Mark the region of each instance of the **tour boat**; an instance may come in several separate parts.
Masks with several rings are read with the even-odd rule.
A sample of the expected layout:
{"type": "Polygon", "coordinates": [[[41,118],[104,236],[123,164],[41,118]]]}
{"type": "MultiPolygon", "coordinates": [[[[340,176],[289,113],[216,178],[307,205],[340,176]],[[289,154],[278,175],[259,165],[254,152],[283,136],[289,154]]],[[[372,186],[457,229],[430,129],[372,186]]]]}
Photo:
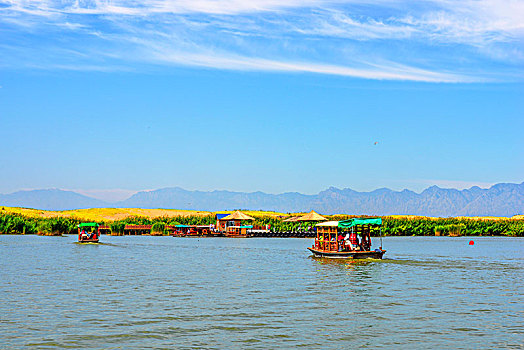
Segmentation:
{"type": "Polygon", "coordinates": [[[382,218],[361,218],[359,219],[352,219],[341,221],[330,221],[317,224],[317,236],[312,247],[308,247],[315,257],[336,258],[362,259],[366,258],[381,259],[386,251],[382,249],[382,237],[380,237],[381,241],[381,246],[373,251],[371,247],[371,240],[370,236],[372,228],[376,228],[382,224],[382,218]],[[360,235],[361,239],[359,242],[357,235],[360,235]]]}
{"type": "Polygon", "coordinates": [[[187,225],[182,225],[178,224],[180,225],[167,226],[168,231],[169,230],[172,230],[173,232],[171,235],[171,236],[176,237],[183,237],[187,236],[191,226],[187,225]]]}
{"type": "Polygon", "coordinates": [[[211,232],[212,232],[210,225],[195,225],[195,229],[198,236],[203,237],[207,237],[211,236],[211,232]]]}
{"type": "Polygon", "coordinates": [[[212,232],[209,225],[174,225],[169,228],[173,228],[173,232],[170,236],[179,237],[200,237],[211,236],[212,232]]]}
{"type": "Polygon", "coordinates": [[[98,243],[99,241],[99,225],[96,223],[82,223],[78,225],[78,242],[81,243],[98,243]]]}

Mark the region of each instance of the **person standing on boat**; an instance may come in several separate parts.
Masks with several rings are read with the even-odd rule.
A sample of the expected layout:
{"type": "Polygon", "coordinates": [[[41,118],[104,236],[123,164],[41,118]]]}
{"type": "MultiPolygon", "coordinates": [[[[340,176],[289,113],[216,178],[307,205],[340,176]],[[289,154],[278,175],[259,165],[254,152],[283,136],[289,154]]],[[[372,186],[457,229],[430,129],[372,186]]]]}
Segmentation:
{"type": "Polygon", "coordinates": [[[356,250],[357,247],[359,247],[359,242],[357,234],[353,231],[351,231],[351,233],[349,235],[349,240],[351,245],[351,249],[353,250],[356,250]]]}
{"type": "Polygon", "coordinates": [[[318,239],[318,243],[319,247],[317,248],[321,249],[324,249],[324,239],[323,235],[320,235],[318,239]]]}
{"type": "Polygon", "coordinates": [[[350,235],[347,232],[344,238],[344,247],[346,251],[352,250],[352,247],[350,242],[349,239],[350,235]]]}
{"type": "Polygon", "coordinates": [[[362,245],[365,251],[369,251],[371,248],[371,239],[369,233],[364,233],[362,236],[362,245]]]}
{"type": "Polygon", "coordinates": [[[338,247],[338,251],[343,251],[344,245],[344,237],[342,233],[343,232],[340,232],[337,238],[338,244],[337,242],[338,247]]]}

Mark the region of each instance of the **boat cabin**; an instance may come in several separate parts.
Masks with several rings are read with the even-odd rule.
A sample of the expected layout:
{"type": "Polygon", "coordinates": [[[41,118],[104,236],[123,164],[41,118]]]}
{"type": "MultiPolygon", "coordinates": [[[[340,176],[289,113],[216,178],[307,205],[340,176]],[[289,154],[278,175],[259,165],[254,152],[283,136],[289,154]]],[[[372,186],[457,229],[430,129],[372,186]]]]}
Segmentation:
{"type": "Polygon", "coordinates": [[[78,225],[78,242],[81,243],[98,243],[100,234],[99,229],[99,225],[96,223],[82,223],[78,225]]]}
{"type": "Polygon", "coordinates": [[[381,259],[383,255],[386,251],[382,249],[382,243],[378,249],[372,250],[371,233],[382,226],[382,218],[362,218],[360,219],[352,219],[340,221],[330,221],[317,224],[317,235],[314,243],[312,247],[308,249],[316,256],[334,258],[376,258],[381,259]]]}

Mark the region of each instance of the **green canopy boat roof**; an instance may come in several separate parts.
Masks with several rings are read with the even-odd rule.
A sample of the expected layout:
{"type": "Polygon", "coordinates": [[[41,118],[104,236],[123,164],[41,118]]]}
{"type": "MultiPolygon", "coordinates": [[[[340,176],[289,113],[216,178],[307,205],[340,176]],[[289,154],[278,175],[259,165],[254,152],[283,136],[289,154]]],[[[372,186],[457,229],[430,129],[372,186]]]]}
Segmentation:
{"type": "Polygon", "coordinates": [[[95,227],[99,226],[98,223],[82,223],[78,225],[79,228],[84,227],[95,227]]]}
{"type": "Polygon", "coordinates": [[[340,221],[338,223],[338,227],[341,228],[349,228],[353,226],[360,225],[381,225],[382,223],[382,219],[380,218],[355,218],[353,219],[346,220],[340,221]]]}
{"type": "Polygon", "coordinates": [[[188,228],[192,226],[179,224],[178,225],[174,225],[175,227],[180,228],[188,228]]]}

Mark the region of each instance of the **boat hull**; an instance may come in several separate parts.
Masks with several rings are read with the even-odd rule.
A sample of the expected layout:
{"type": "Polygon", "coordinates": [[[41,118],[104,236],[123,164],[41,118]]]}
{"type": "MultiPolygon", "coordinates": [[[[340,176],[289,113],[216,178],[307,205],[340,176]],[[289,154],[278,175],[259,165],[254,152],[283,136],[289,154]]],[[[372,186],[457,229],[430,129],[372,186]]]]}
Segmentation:
{"type": "Polygon", "coordinates": [[[224,234],[223,233],[215,232],[211,232],[206,236],[209,237],[224,237],[224,234]]]}
{"type": "Polygon", "coordinates": [[[342,259],[368,259],[366,258],[375,259],[381,259],[386,251],[385,250],[375,251],[351,251],[339,252],[319,250],[309,247],[307,248],[313,253],[315,257],[333,258],[342,259]]]}
{"type": "Polygon", "coordinates": [[[98,238],[96,239],[80,239],[79,238],[78,243],[99,243],[99,239],[98,238]]]}

